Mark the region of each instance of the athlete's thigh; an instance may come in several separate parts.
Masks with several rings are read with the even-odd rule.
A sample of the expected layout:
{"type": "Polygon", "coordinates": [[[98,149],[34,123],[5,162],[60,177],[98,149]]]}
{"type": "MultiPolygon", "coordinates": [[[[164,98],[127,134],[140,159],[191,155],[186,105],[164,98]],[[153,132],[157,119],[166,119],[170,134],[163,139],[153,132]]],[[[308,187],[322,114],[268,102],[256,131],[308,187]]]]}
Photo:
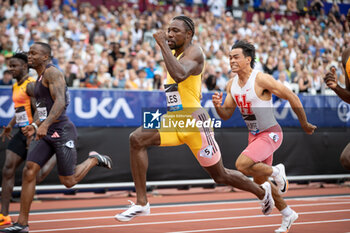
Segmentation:
{"type": "Polygon", "coordinates": [[[46,140],[46,136],[38,141],[32,141],[29,148],[27,159],[27,161],[29,161],[33,162],[37,164],[41,167],[43,167],[46,162],[51,158],[54,153],[54,149],[52,145],[46,140]]]}
{"type": "Polygon", "coordinates": [[[19,130],[13,137],[10,141],[8,145],[7,149],[11,151],[22,158],[24,160],[26,159],[27,155],[27,137],[19,130]]]}
{"type": "Polygon", "coordinates": [[[145,147],[152,146],[156,146],[160,145],[160,137],[159,133],[157,129],[145,129],[141,126],[135,130],[130,134],[130,143],[138,146],[145,147]]]}
{"type": "Polygon", "coordinates": [[[52,130],[47,135],[51,135],[50,140],[56,154],[58,174],[61,176],[70,176],[74,174],[77,161],[76,141],[77,139],[76,129],[74,125],[71,121],[64,121],[66,122],[61,122],[52,130]],[[59,135],[59,137],[51,137],[54,135],[59,135]]]}
{"type": "MultiPolygon", "coordinates": [[[[209,167],[214,165],[218,163],[221,158],[221,154],[220,149],[215,139],[214,132],[211,127],[207,127],[203,125],[203,126],[196,128],[191,129],[190,131],[181,133],[181,140],[186,144],[187,144],[198,161],[203,167],[209,167]]],[[[209,115],[201,109],[191,114],[196,120],[205,121],[209,118],[209,115]]]]}

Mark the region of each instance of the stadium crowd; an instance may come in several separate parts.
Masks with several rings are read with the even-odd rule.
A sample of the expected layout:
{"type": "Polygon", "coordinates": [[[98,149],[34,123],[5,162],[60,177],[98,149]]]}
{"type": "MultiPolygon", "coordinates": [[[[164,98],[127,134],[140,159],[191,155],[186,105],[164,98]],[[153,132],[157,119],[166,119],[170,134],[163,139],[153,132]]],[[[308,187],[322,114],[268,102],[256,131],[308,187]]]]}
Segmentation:
{"type": "MultiPolygon", "coordinates": [[[[176,15],[185,14],[195,19],[196,31],[192,43],[199,43],[206,56],[206,66],[203,79],[202,90],[224,90],[227,80],[233,75],[230,69],[228,54],[233,43],[237,40],[245,39],[254,43],[257,50],[256,69],[263,70],[297,92],[303,92],[312,94],[325,93],[326,89],[322,79],[331,66],[336,68],[339,83],[344,86],[344,76],[339,63],[342,50],[350,45],[350,35],[345,15],[341,14],[338,5],[334,3],[328,14],[325,14],[322,0],[314,0],[308,7],[304,1],[295,0],[263,1],[241,4],[242,11],[234,11],[225,5],[224,1],[203,1],[198,0],[181,2],[177,1],[152,1],[146,9],[141,11],[138,1],[125,1],[117,6],[107,7],[103,5],[93,6],[87,1],[78,5],[75,0],[53,0],[50,7],[42,0],[13,1],[3,0],[0,7],[0,85],[12,85],[11,73],[7,71],[6,61],[15,51],[28,51],[31,44],[37,41],[48,42],[52,48],[52,62],[64,73],[68,86],[91,88],[108,88],[146,90],[162,89],[166,74],[160,50],[153,39],[153,33],[160,29],[166,30],[168,22],[176,15]]],[[[35,76],[34,70],[30,73],[35,76]]]]}

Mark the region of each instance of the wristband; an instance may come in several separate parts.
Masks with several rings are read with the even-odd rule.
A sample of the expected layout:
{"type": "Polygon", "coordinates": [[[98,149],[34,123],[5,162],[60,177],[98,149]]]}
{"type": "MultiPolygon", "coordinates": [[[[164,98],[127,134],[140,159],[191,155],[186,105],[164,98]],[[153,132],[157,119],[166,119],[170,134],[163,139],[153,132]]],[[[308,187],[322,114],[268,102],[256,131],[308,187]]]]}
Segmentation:
{"type": "Polygon", "coordinates": [[[36,123],[34,121],[31,125],[34,127],[35,131],[35,133],[38,129],[38,127],[36,123]]]}

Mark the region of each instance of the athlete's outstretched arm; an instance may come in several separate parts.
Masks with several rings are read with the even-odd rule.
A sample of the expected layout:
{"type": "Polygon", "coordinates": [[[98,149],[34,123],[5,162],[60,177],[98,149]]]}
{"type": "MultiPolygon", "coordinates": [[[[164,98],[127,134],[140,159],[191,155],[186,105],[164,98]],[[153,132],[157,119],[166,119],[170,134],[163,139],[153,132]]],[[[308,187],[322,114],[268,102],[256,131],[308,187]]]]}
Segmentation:
{"type": "Polygon", "coordinates": [[[274,94],[280,98],[288,100],[293,110],[296,114],[301,125],[301,126],[307,134],[312,134],[316,128],[317,127],[313,125],[308,122],[307,119],[304,109],[297,95],[293,93],[293,92],[280,82],[279,82],[269,75],[264,73],[259,73],[256,79],[256,83],[264,89],[267,90],[273,94],[274,94]]]}
{"type": "Polygon", "coordinates": [[[223,105],[222,106],[222,101],[223,93],[221,92],[222,93],[214,92],[216,93],[212,96],[212,100],[215,108],[217,112],[221,119],[226,120],[228,120],[233,114],[236,108],[236,104],[232,96],[230,91],[233,79],[231,79],[227,84],[226,88],[226,92],[227,94],[223,105]]]}
{"type": "Polygon", "coordinates": [[[185,51],[183,55],[179,60],[174,56],[167,43],[167,39],[166,35],[164,31],[159,31],[155,33],[154,32],[153,36],[160,47],[164,60],[167,69],[170,75],[174,80],[174,81],[178,83],[183,81],[191,75],[196,75],[200,74],[203,68],[204,62],[204,57],[202,51],[199,47],[195,45],[193,46],[189,46],[187,50],[185,51]]]}

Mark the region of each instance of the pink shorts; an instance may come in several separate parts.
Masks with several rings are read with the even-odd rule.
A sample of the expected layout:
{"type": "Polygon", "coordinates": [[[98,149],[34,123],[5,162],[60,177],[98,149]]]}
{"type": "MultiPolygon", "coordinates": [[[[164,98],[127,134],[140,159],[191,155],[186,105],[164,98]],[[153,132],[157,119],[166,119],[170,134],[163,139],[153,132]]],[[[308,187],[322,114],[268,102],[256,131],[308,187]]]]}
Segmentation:
{"type": "Polygon", "coordinates": [[[262,132],[255,135],[249,133],[248,144],[247,148],[241,153],[251,158],[255,162],[262,162],[268,165],[272,165],[273,159],[273,154],[280,146],[283,140],[283,133],[281,128],[279,124],[271,127],[262,132]]]}

